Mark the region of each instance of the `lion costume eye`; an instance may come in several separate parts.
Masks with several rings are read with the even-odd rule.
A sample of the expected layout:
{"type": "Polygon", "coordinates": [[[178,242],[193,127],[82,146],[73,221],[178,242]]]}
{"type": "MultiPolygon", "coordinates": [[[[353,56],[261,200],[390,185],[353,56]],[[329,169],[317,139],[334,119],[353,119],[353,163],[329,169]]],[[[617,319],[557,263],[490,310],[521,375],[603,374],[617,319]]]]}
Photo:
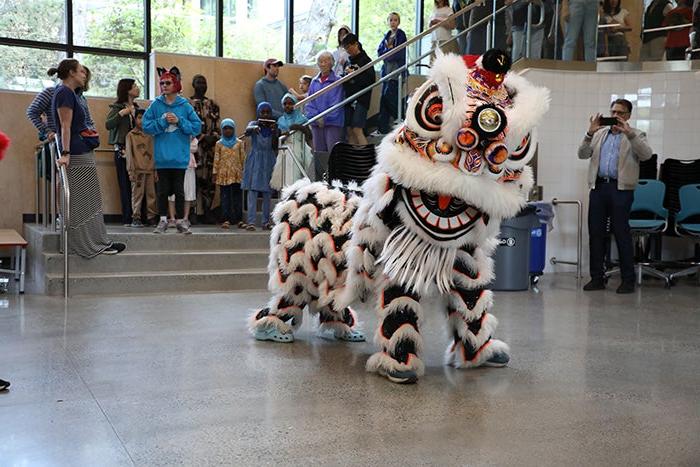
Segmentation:
{"type": "Polygon", "coordinates": [[[501,142],[492,142],[485,150],[484,153],[485,157],[489,164],[499,166],[505,162],[508,158],[508,151],[505,145],[501,142]]]}
{"type": "Polygon", "coordinates": [[[430,132],[439,131],[442,121],[442,110],[443,106],[437,85],[434,85],[427,88],[418,98],[414,110],[415,123],[419,125],[423,129],[430,132]]]}
{"type": "Polygon", "coordinates": [[[461,149],[465,151],[469,151],[477,147],[480,141],[478,133],[472,128],[463,128],[458,131],[456,139],[456,145],[461,149]]]}

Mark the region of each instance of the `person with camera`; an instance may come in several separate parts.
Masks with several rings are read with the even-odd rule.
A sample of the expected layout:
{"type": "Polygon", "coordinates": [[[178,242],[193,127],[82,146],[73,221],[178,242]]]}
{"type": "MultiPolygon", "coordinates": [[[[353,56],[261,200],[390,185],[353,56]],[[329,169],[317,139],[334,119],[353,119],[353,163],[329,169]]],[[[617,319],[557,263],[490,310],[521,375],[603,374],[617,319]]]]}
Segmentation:
{"type": "Polygon", "coordinates": [[[611,106],[611,117],[602,117],[599,113],[590,118],[590,125],[578,150],[578,159],[590,159],[588,175],[588,183],[590,188],[588,218],[591,280],[582,288],[586,291],[600,290],[605,289],[604,266],[606,227],[608,216],[611,221],[611,229],[616,241],[620,263],[622,283],[617,289],[617,293],[634,293],[633,243],[629,223],[629,218],[635,190],[639,177],[639,162],[650,159],[653,152],[648,143],[644,132],[634,128],[628,124],[632,110],[632,103],[625,99],[616,99],[611,106]]]}
{"type": "Polygon", "coordinates": [[[241,189],[247,191],[247,218],[246,223],[240,227],[250,231],[256,231],[257,205],[257,198],[262,195],[262,229],[271,230],[273,225],[270,218],[271,210],[271,198],[272,190],[270,183],[277,156],[280,133],[276,121],[273,117],[273,110],[271,104],[267,102],[261,102],[257,107],[257,120],[250,121],[245,131],[245,135],[249,140],[248,145],[250,151],[245,160],[241,189]]]}

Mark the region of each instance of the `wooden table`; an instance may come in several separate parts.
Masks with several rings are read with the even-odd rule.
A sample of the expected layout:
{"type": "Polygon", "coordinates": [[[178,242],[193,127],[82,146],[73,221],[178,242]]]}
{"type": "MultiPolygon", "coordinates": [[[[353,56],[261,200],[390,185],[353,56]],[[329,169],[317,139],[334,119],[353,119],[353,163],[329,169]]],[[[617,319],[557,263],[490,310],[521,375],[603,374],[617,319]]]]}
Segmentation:
{"type": "Polygon", "coordinates": [[[0,248],[5,248],[14,247],[14,255],[12,258],[12,262],[11,269],[0,269],[0,272],[10,273],[14,275],[15,280],[19,282],[19,292],[24,293],[26,261],[26,248],[28,243],[22,236],[12,229],[0,229],[0,248]]]}

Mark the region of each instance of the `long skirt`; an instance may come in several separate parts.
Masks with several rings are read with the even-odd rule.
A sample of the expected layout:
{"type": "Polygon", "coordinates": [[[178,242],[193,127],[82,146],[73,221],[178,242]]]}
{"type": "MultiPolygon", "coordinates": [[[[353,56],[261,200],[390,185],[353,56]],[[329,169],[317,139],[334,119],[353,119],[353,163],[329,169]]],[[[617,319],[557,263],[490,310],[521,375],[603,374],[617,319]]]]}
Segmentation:
{"type": "Polygon", "coordinates": [[[96,169],[94,152],[80,155],[71,155],[67,172],[70,192],[69,252],[85,258],[95,257],[111,246],[112,242],[108,240],[106,228],[104,223],[103,210],[100,187],[96,169]]]}

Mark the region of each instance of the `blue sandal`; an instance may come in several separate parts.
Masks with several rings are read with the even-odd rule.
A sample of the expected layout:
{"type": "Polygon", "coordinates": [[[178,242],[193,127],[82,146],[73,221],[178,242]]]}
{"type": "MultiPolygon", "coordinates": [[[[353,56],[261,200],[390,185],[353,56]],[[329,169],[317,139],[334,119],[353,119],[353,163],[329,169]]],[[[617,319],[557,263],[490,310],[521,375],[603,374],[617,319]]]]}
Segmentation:
{"type": "Polygon", "coordinates": [[[264,329],[259,329],[255,331],[255,339],[262,341],[271,341],[281,343],[291,343],[294,341],[294,337],[291,332],[287,333],[283,333],[276,328],[272,327],[264,329]]]}
{"type": "Polygon", "coordinates": [[[351,342],[363,342],[366,340],[365,336],[361,331],[355,330],[351,330],[337,336],[335,337],[339,340],[351,342]]]}

